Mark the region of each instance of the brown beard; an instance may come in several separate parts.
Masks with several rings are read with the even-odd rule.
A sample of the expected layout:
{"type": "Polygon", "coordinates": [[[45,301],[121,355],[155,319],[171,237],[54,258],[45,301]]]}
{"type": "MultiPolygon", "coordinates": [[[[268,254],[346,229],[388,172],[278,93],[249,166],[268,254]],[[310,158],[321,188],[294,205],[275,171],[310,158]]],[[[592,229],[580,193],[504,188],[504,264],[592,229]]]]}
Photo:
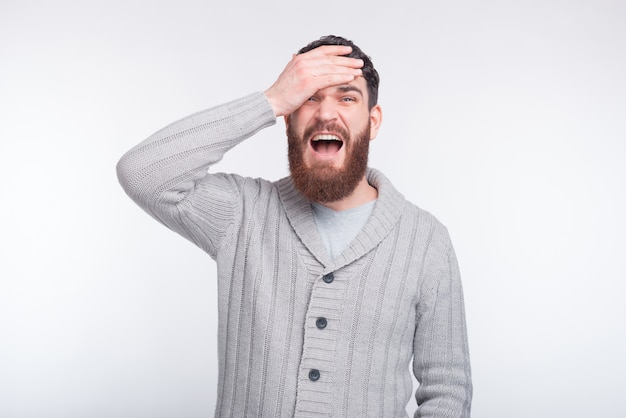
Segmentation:
{"type": "Polygon", "coordinates": [[[311,127],[305,131],[302,137],[298,136],[292,129],[291,123],[287,128],[289,166],[294,185],[310,202],[327,203],[339,201],[349,196],[366,174],[368,158],[370,137],[370,124],[366,125],[365,129],[352,139],[346,130],[333,126],[319,125],[311,127]],[[308,167],[304,161],[304,153],[309,144],[310,137],[315,131],[336,132],[343,140],[343,147],[346,147],[346,157],[343,167],[338,168],[331,165],[319,165],[315,167],[308,167]]]}

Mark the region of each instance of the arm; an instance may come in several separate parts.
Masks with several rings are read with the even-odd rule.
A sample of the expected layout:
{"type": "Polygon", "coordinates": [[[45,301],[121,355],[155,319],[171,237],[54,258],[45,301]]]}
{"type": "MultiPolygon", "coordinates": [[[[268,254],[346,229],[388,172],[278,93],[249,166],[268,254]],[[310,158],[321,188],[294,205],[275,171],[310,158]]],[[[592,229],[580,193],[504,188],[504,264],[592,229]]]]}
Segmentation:
{"type": "Polygon", "coordinates": [[[416,378],[420,384],[416,392],[418,410],[414,417],[447,418],[469,418],[472,395],[472,386],[462,287],[458,266],[455,254],[445,229],[440,237],[441,249],[436,260],[431,261],[427,269],[428,274],[422,290],[422,296],[417,308],[417,323],[414,341],[414,363],[413,368],[416,378]]]}
{"type": "Polygon", "coordinates": [[[174,123],[160,130],[126,153],[118,162],[117,172],[120,183],[129,196],[149,214],[165,225],[181,234],[212,254],[219,244],[219,239],[228,226],[236,209],[236,199],[238,188],[234,178],[221,175],[208,175],[207,168],[221,160],[225,152],[262,129],[275,123],[276,118],[265,96],[260,92],[195,114],[174,123]],[[215,232],[210,236],[195,236],[202,230],[215,232]],[[199,223],[205,223],[206,228],[192,228],[199,223]]]}
{"type": "Polygon", "coordinates": [[[228,150],[265,127],[275,123],[276,116],[287,115],[295,110],[319,89],[349,81],[360,75],[361,60],[339,56],[349,53],[352,48],[341,46],[323,46],[303,54],[294,56],[276,81],[264,94],[257,93],[193,115],[172,124],[157,132],[125,154],[118,163],[117,170],[119,181],[129,196],[148,213],[167,226],[194,242],[213,256],[238,207],[237,200],[241,179],[235,176],[211,175],[207,173],[208,168],[219,161],[228,150]]]}

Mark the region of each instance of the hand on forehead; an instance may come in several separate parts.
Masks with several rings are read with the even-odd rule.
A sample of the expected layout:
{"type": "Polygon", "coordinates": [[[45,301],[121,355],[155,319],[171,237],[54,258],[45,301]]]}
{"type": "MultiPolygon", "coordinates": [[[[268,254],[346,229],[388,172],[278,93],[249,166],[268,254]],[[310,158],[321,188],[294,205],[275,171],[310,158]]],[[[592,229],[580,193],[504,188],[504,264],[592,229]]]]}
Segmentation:
{"type": "Polygon", "coordinates": [[[348,46],[332,45],[324,45],[304,53],[294,55],[276,81],[265,93],[274,111],[277,116],[288,115],[302,105],[307,99],[320,90],[330,87],[349,83],[362,74],[363,60],[344,56],[350,53],[352,48],[348,46]]]}

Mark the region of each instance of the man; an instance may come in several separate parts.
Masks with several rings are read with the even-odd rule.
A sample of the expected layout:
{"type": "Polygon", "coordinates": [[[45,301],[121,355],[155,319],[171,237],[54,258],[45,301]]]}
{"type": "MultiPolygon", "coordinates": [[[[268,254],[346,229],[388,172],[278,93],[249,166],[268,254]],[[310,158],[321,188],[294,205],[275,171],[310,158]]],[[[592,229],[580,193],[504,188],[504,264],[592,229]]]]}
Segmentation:
{"type": "Polygon", "coordinates": [[[446,230],[433,216],[406,201],[380,172],[367,168],[368,144],[376,135],[383,118],[377,101],[378,75],[369,58],[349,40],[330,35],[312,43],[293,57],[271,88],[188,117],[161,130],[127,153],[118,164],[118,178],[129,195],[147,212],[206,251],[218,263],[219,371],[216,417],[403,417],[412,389],[409,362],[418,381],[416,417],[469,417],[472,390],[461,284],[455,256],[446,230]],[[275,182],[229,174],[209,174],[206,170],[221,159],[225,152],[283,116],[287,127],[290,176],[275,182]]]}

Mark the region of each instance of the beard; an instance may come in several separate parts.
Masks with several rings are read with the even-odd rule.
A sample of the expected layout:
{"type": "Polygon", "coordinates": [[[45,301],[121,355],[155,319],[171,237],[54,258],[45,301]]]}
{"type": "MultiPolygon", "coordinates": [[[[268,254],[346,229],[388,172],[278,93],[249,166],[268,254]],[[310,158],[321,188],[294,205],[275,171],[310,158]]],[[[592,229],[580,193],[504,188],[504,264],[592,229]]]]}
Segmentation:
{"type": "Polygon", "coordinates": [[[333,124],[329,125],[319,123],[306,130],[302,136],[298,136],[293,130],[291,124],[287,128],[289,169],[295,186],[310,202],[327,203],[339,201],[349,196],[356,188],[365,175],[367,167],[370,137],[370,127],[369,122],[362,131],[352,138],[348,131],[333,124]],[[309,141],[313,133],[318,131],[335,132],[343,141],[342,147],[346,147],[345,159],[342,167],[336,167],[329,163],[316,163],[313,167],[307,166],[304,160],[304,153],[309,146],[309,141]]]}

